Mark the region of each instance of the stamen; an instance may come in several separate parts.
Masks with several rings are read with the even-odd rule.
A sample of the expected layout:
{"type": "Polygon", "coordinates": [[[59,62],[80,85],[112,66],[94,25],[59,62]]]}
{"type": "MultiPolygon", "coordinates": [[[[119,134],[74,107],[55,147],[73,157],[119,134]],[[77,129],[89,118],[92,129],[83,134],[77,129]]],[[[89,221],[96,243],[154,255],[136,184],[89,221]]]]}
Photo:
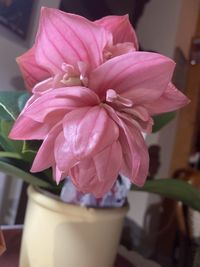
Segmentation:
{"type": "Polygon", "coordinates": [[[87,86],[88,84],[88,80],[87,76],[88,70],[89,68],[87,63],[80,61],[78,61],[76,67],[73,66],[64,62],[61,67],[64,73],[60,81],[61,82],[68,86],[76,86],[80,85],[87,86]]]}
{"type": "Polygon", "coordinates": [[[74,67],[71,65],[63,62],[61,67],[64,72],[69,73],[73,73],[74,71],[74,67]]]}
{"type": "Polygon", "coordinates": [[[82,85],[81,81],[79,77],[69,77],[68,79],[64,79],[64,76],[63,79],[60,81],[67,86],[78,86],[82,85]]]}
{"type": "Polygon", "coordinates": [[[111,102],[116,104],[120,106],[131,107],[133,106],[133,103],[130,99],[123,97],[116,93],[116,91],[112,89],[108,89],[110,90],[107,90],[106,95],[106,100],[107,102],[111,102]]]}

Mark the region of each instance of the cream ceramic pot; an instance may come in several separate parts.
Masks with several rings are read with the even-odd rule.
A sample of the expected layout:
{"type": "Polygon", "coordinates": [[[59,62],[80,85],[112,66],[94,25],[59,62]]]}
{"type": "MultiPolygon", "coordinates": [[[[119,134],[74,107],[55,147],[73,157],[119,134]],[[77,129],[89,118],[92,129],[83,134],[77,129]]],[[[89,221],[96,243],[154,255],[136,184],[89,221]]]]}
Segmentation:
{"type": "Polygon", "coordinates": [[[27,209],[23,234],[20,258],[20,267],[112,267],[114,262],[117,250],[124,218],[128,210],[128,207],[108,209],[99,209],[87,208],[79,206],[66,204],[56,198],[30,186],[28,189],[28,195],[29,199],[27,209]]]}

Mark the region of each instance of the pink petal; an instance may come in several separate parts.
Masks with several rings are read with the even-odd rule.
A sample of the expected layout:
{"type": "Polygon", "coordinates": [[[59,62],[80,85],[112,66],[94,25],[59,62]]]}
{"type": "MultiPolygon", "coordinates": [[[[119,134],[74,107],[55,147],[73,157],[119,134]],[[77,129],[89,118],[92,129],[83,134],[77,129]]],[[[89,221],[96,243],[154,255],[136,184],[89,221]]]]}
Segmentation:
{"type": "Polygon", "coordinates": [[[59,184],[59,182],[67,177],[65,174],[66,173],[61,172],[55,164],[52,168],[53,170],[53,177],[57,184],[59,184]]]}
{"type": "Polygon", "coordinates": [[[79,191],[86,192],[86,191],[89,192],[89,188],[88,187],[92,180],[95,179],[98,181],[96,174],[96,171],[94,163],[92,158],[87,158],[83,160],[78,164],[72,168],[71,168],[70,172],[70,176],[73,182],[79,191]]]}
{"type": "Polygon", "coordinates": [[[100,106],[96,106],[94,107],[90,107],[80,108],[70,112],[65,117],[63,121],[64,134],[65,138],[68,142],[69,149],[76,159],[80,160],[86,157],[91,156],[98,153],[105,148],[114,142],[118,137],[118,128],[116,124],[108,115],[104,108],[100,106]]]}
{"type": "Polygon", "coordinates": [[[121,168],[122,160],[122,149],[120,144],[117,140],[117,142],[115,142],[93,157],[94,162],[98,179],[101,181],[105,181],[105,182],[109,179],[113,180],[114,181],[116,180],[118,175],[121,168]]]}
{"type": "Polygon", "coordinates": [[[165,91],[164,92],[158,99],[151,103],[148,103],[144,105],[145,107],[151,115],[153,115],[161,113],[173,111],[178,109],[188,104],[191,101],[183,94],[171,83],[169,83],[169,84],[165,91]]]}
{"type": "Polygon", "coordinates": [[[134,126],[118,117],[116,113],[112,108],[108,106],[107,109],[110,115],[113,119],[120,127],[119,141],[121,145],[122,149],[123,157],[123,164],[121,168],[120,173],[126,176],[134,183],[139,186],[142,186],[144,183],[148,174],[149,163],[149,159],[148,150],[143,137],[140,131],[134,126]]]}
{"type": "Polygon", "coordinates": [[[148,150],[142,135],[140,131],[137,128],[130,125],[129,126],[124,123],[123,124],[123,134],[121,131],[119,140],[121,144],[124,149],[124,169],[122,166],[121,173],[128,177],[135,184],[139,186],[143,186],[146,179],[148,175],[149,165],[149,157],[148,150]]]}
{"type": "Polygon", "coordinates": [[[33,47],[21,56],[16,59],[23,76],[25,83],[25,84],[29,91],[31,91],[35,84],[36,84],[42,80],[46,79],[46,78],[50,77],[51,74],[50,73],[46,68],[39,66],[35,59],[35,48],[33,45],[33,47]]]}
{"type": "Polygon", "coordinates": [[[61,132],[62,128],[60,123],[54,127],[52,128],[44,140],[38,151],[36,156],[32,165],[31,172],[39,172],[52,166],[55,164],[54,153],[54,144],[57,137],[60,132],[61,132]]]}
{"type": "Polygon", "coordinates": [[[104,98],[108,89],[112,89],[114,90],[123,97],[127,98],[133,101],[134,104],[140,104],[146,102],[150,102],[160,97],[166,88],[170,81],[173,73],[175,63],[170,59],[164,56],[155,53],[143,52],[134,52],[119,56],[107,61],[92,72],[90,78],[89,83],[89,87],[97,92],[100,98],[104,98]]]}
{"type": "Polygon", "coordinates": [[[16,121],[10,133],[9,134],[9,138],[17,140],[41,140],[45,138],[49,131],[51,127],[47,124],[43,124],[35,121],[25,116],[21,115],[16,121]]]}
{"type": "Polygon", "coordinates": [[[108,48],[104,50],[104,55],[105,59],[109,60],[111,58],[122,55],[128,53],[130,53],[135,52],[135,48],[133,44],[132,43],[128,43],[127,42],[123,43],[120,43],[116,45],[108,47],[108,48]]]}
{"type": "Polygon", "coordinates": [[[36,42],[36,56],[37,62],[44,66],[48,66],[55,73],[61,71],[61,66],[63,62],[74,65],[79,61],[87,62],[93,68],[99,65],[103,59],[102,52],[107,43],[112,41],[112,37],[110,33],[103,28],[98,26],[94,23],[80,16],[66,13],[55,9],[43,8],[41,13],[40,24],[36,42]]]}
{"type": "MultiPolygon", "coordinates": [[[[116,173],[110,177],[104,177],[106,178],[102,181],[98,178],[96,172],[96,168],[92,158],[89,158],[82,161],[77,165],[70,170],[70,176],[72,180],[72,181],[79,191],[83,192],[84,193],[92,193],[96,198],[100,198],[104,196],[112,187],[117,178],[118,173],[116,173]]],[[[114,169],[113,172],[114,174],[114,169]]]]}
{"type": "Polygon", "coordinates": [[[150,133],[152,132],[153,120],[149,115],[149,119],[147,121],[143,121],[141,120],[137,117],[131,116],[127,113],[125,113],[117,112],[118,117],[122,119],[125,122],[127,122],[137,128],[142,132],[146,133],[150,133]]]}
{"type": "Polygon", "coordinates": [[[107,16],[95,21],[95,23],[104,27],[111,32],[112,32],[113,36],[113,40],[114,44],[126,42],[132,42],[134,45],[136,50],[137,48],[138,50],[138,42],[135,31],[130,23],[128,15],[123,15],[125,16],[107,16]]]}
{"type": "Polygon", "coordinates": [[[32,90],[33,95],[34,94],[36,94],[40,95],[49,90],[53,89],[53,83],[54,79],[55,78],[51,77],[50,78],[43,80],[35,85],[32,90]]]}
{"type": "Polygon", "coordinates": [[[70,168],[72,168],[78,161],[73,155],[73,154],[70,149],[70,147],[64,136],[63,132],[62,132],[56,137],[55,144],[55,145],[53,149],[54,151],[54,153],[56,164],[58,168],[61,172],[66,174],[66,177],[68,173],[70,168]]]}
{"type": "Polygon", "coordinates": [[[25,115],[39,122],[43,122],[43,121],[47,122],[47,120],[52,123],[57,122],[68,112],[75,109],[80,107],[98,105],[99,101],[98,96],[88,88],[80,87],[64,87],[66,88],[61,88],[49,91],[42,95],[29,105],[24,112],[25,115]],[[48,115],[48,119],[46,118],[48,115]]]}

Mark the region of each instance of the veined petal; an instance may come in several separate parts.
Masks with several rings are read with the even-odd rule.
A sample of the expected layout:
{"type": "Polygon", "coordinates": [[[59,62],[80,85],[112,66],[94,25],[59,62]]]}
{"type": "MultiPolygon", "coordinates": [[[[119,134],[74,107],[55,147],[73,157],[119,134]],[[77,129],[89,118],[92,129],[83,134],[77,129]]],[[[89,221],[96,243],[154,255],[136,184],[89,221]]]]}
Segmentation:
{"type": "Polygon", "coordinates": [[[68,112],[80,107],[91,106],[98,105],[100,101],[97,95],[89,89],[84,87],[65,87],[49,91],[42,95],[33,102],[28,106],[26,108],[23,112],[26,116],[31,118],[39,122],[43,122],[48,115],[48,121],[57,121],[61,118],[68,112]]]}
{"type": "Polygon", "coordinates": [[[109,114],[113,119],[119,126],[120,131],[119,136],[119,141],[123,149],[122,151],[123,163],[120,172],[127,177],[134,183],[139,186],[142,186],[144,183],[148,174],[149,162],[149,157],[148,150],[143,137],[141,133],[138,128],[132,125],[128,122],[118,117],[116,113],[111,107],[107,106],[107,111],[108,109],[109,114]]]}
{"type": "Polygon", "coordinates": [[[117,112],[118,117],[120,118],[125,122],[127,122],[135,127],[141,131],[141,132],[146,133],[150,133],[152,132],[153,120],[150,116],[148,121],[143,121],[139,119],[136,116],[135,118],[130,116],[129,114],[125,113],[117,112]]]}
{"type": "Polygon", "coordinates": [[[90,107],[80,108],[70,112],[65,117],[63,121],[63,126],[65,139],[68,141],[68,145],[71,152],[77,160],[81,160],[86,157],[95,155],[117,140],[119,132],[118,127],[114,121],[110,118],[104,108],[100,106],[90,107]]]}
{"type": "Polygon", "coordinates": [[[24,79],[25,84],[28,90],[31,91],[34,86],[39,82],[51,76],[50,72],[44,67],[39,66],[35,59],[35,47],[33,46],[32,48],[22,55],[16,59],[17,62],[21,71],[22,75],[24,79]]]}
{"type": "Polygon", "coordinates": [[[16,121],[10,133],[9,132],[9,137],[10,139],[19,140],[43,140],[47,135],[51,127],[49,124],[45,124],[38,122],[35,121],[23,115],[21,115],[16,121]]]}
{"type": "Polygon", "coordinates": [[[70,176],[73,182],[79,191],[86,192],[88,186],[93,179],[97,179],[95,166],[92,158],[87,158],[83,160],[78,164],[72,168],[71,168],[70,172],[70,176]]]}
{"type": "Polygon", "coordinates": [[[94,162],[98,179],[101,181],[105,181],[109,179],[116,180],[119,173],[120,168],[121,170],[122,160],[122,149],[120,143],[117,141],[111,145],[106,148],[102,151],[93,157],[94,162]]]}
{"type": "Polygon", "coordinates": [[[59,182],[67,177],[67,175],[61,171],[59,169],[57,166],[58,165],[54,165],[52,168],[53,172],[53,177],[57,184],[59,184],[59,182]]]}
{"type": "Polygon", "coordinates": [[[112,32],[113,36],[113,42],[114,44],[126,42],[131,42],[134,44],[136,51],[138,48],[138,42],[135,31],[130,23],[128,15],[123,15],[125,16],[107,16],[95,21],[95,23],[104,27],[111,32],[112,32]]]}
{"type": "Polygon", "coordinates": [[[113,46],[111,46],[104,50],[104,55],[105,59],[107,59],[108,60],[117,56],[123,55],[123,54],[135,52],[135,48],[133,44],[129,42],[129,43],[127,42],[123,42],[125,43],[120,43],[113,46]]]}
{"type": "Polygon", "coordinates": [[[62,127],[61,123],[59,123],[52,128],[44,140],[38,151],[36,156],[32,165],[31,172],[39,172],[52,166],[55,164],[54,153],[54,147],[55,141],[58,135],[62,129],[62,127]]]}
{"type": "Polygon", "coordinates": [[[62,63],[72,64],[73,65],[79,61],[82,61],[87,63],[93,68],[101,64],[103,57],[102,52],[107,43],[112,42],[112,35],[102,27],[101,27],[81,16],[70,14],[55,9],[47,8],[43,8],[41,13],[40,24],[36,42],[36,61],[43,66],[48,66],[54,73],[58,73],[61,69],[62,63]]]}
{"type": "Polygon", "coordinates": [[[78,162],[76,158],[74,156],[70,149],[70,147],[64,136],[63,131],[56,137],[55,144],[55,145],[53,149],[54,151],[54,155],[57,167],[61,172],[66,174],[66,177],[68,173],[70,168],[71,168],[78,162]]]}
{"type": "Polygon", "coordinates": [[[92,193],[96,198],[100,198],[104,196],[112,187],[117,178],[118,173],[111,176],[112,177],[107,177],[102,181],[99,180],[97,176],[96,169],[94,162],[91,157],[82,161],[77,165],[73,167],[70,171],[70,176],[72,180],[72,181],[79,191],[83,192],[84,193],[92,193]]]}
{"type": "Polygon", "coordinates": [[[49,78],[44,80],[43,80],[35,85],[32,90],[32,93],[35,94],[41,95],[43,93],[53,88],[52,84],[53,85],[54,78],[52,77],[49,78]]]}
{"type": "Polygon", "coordinates": [[[133,101],[134,104],[140,104],[146,102],[150,102],[160,97],[166,88],[170,81],[172,76],[175,64],[172,60],[164,56],[155,53],[143,52],[134,52],[119,56],[109,60],[94,70],[91,74],[89,80],[89,88],[93,89],[101,97],[99,98],[104,98],[108,89],[113,89],[119,94],[123,97],[127,98],[133,101]]]}
{"type": "Polygon", "coordinates": [[[121,144],[124,148],[124,169],[122,166],[121,173],[126,175],[133,183],[139,186],[143,186],[144,183],[148,175],[149,165],[149,157],[148,150],[141,133],[137,128],[130,125],[129,126],[123,122],[122,126],[123,128],[123,134],[121,131],[119,140],[121,144]],[[135,173],[134,167],[135,163],[134,158],[136,158],[137,159],[136,164],[136,168],[138,167],[137,171],[135,173]]]}
{"type": "Polygon", "coordinates": [[[173,111],[183,107],[184,106],[186,105],[191,101],[183,94],[171,83],[169,83],[169,84],[165,91],[164,92],[158,99],[151,103],[148,103],[144,105],[145,107],[151,115],[154,115],[167,112],[173,111]]]}

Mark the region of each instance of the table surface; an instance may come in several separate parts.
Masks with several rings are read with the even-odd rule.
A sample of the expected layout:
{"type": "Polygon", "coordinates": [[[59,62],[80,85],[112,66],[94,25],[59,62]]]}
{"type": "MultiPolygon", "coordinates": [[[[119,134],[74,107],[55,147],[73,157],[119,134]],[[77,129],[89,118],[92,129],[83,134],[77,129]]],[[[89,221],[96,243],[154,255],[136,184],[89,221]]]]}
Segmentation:
{"type": "MultiPolygon", "coordinates": [[[[3,229],[3,232],[6,243],[7,249],[5,253],[0,257],[0,266],[5,267],[18,267],[19,255],[20,246],[22,233],[22,229],[21,228],[17,228],[15,229],[3,229]]],[[[121,255],[117,255],[116,261],[114,267],[135,267],[135,266],[123,257],[121,255]]]]}

